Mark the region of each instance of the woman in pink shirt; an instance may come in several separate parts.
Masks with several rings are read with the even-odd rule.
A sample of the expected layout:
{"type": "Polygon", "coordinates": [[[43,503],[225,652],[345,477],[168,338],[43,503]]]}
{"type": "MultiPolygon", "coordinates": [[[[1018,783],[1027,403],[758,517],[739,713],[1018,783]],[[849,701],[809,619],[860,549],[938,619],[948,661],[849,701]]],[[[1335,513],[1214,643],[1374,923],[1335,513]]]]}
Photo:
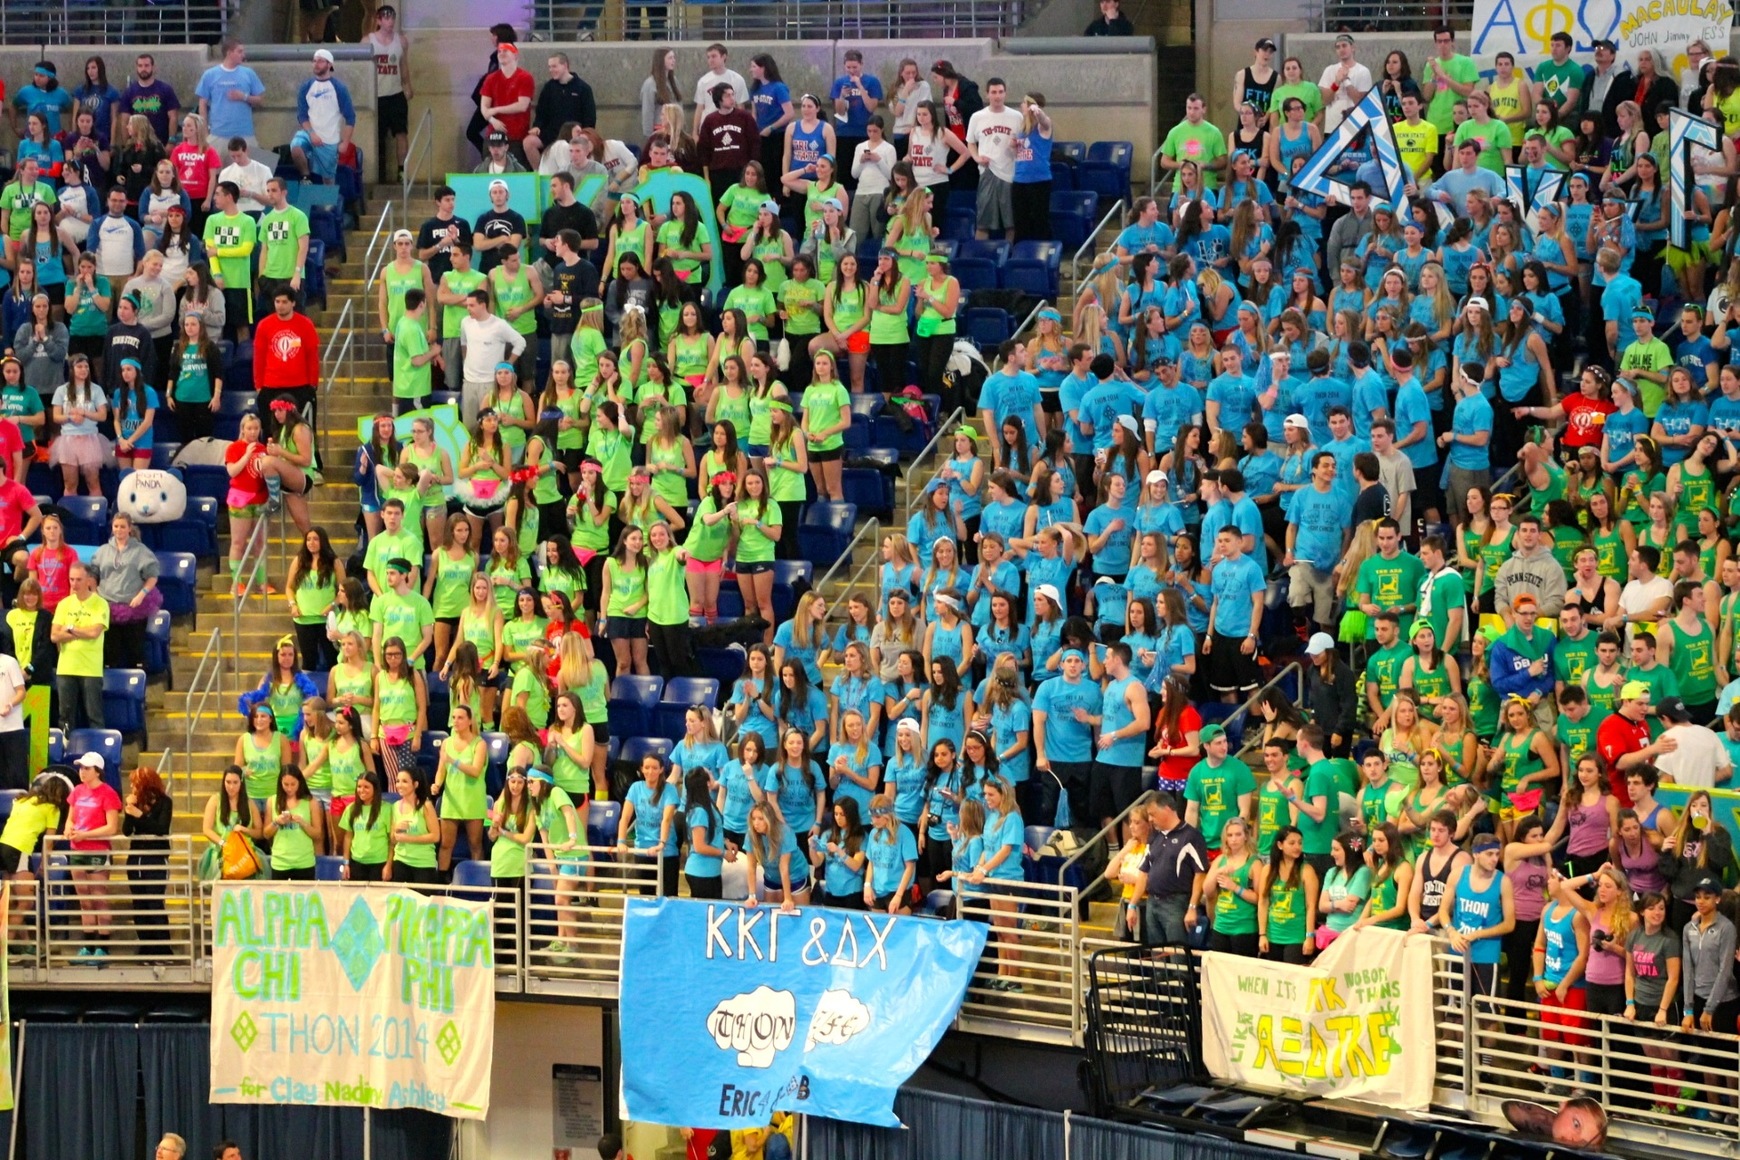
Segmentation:
{"type": "Polygon", "coordinates": [[[105,762],[101,754],[87,753],[77,759],[79,782],[69,797],[66,838],[74,852],[68,858],[81,912],[81,925],[88,941],[78,952],[78,958],[107,958],[106,944],[112,933],[112,917],[108,900],[110,876],[110,839],[120,833],[121,800],[116,790],[103,780],[105,762]]]}
{"type": "Polygon", "coordinates": [[[75,551],[65,543],[63,526],[58,516],[52,514],[45,516],[41,527],[42,544],[30,552],[27,571],[37,580],[42,592],[42,609],[50,614],[70,592],[70,568],[78,560],[75,551]]]}
{"type": "Polygon", "coordinates": [[[205,220],[211,211],[213,195],[222,163],[218,150],[206,144],[207,133],[203,120],[196,114],[188,114],[183,121],[182,141],[170,148],[168,156],[175,168],[183,189],[194,209],[194,236],[202,236],[205,220]]]}

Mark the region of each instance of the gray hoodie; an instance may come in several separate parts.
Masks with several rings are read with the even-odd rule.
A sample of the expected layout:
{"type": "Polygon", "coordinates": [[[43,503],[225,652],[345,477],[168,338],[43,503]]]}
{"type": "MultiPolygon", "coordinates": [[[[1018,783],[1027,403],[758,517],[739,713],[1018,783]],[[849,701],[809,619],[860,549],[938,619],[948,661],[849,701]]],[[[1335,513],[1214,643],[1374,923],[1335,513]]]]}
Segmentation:
{"type": "Polygon", "coordinates": [[[1538,603],[1538,614],[1543,617],[1556,617],[1563,606],[1567,587],[1564,569],[1547,544],[1543,542],[1531,554],[1515,553],[1498,569],[1495,579],[1495,608],[1508,609],[1515,597],[1526,592],[1535,596],[1538,603]]]}

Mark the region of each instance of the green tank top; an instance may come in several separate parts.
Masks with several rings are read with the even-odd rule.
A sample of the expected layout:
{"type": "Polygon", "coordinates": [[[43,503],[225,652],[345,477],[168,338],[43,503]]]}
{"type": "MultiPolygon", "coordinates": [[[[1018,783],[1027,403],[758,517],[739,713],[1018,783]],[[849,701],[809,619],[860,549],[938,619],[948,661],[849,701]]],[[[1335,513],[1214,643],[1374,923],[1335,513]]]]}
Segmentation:
{"type": "Polygon", "coordinates": [[[402,839],[406,837],[421,837],[429,834],[428,822],[421,807],[412,808],[409,802],[402,800],[392,805],[393,830],[395,837],[393,859],[396,863],[419,868],[433,868],[437,863],[437,845],[427,843],[407,844],[402,839]]]}
{"type": "Polygon", "coordinates": [[[1610,531],[1594,531],[1591,536],[1591,542],[1596,552],[1598,561],[1598,574],[1606,578],[1610,578],[1623,585],[1626,580],[1626,552],[1622,536],[1616,527],[1610,531]]]}
{"type": "Polygon", "coordinates": [[[694,520],[684,545],[690,556],[700,562],[711,563],[722,559],[729,541],[731,526],[730,519],[722,519],[710,526],[702,518],[715,513],[719,510],[710,495],[700,501],[694,520]]]}
{"type": "Polygon", "coordinates": [[[635,253],[639,258],[643,269],[650,269],[650,242],[652,237],[648,224],[645,220],[637,220],[636,224],[630,228],[616,227],[614,260],[619,261],[626,253],[635,253]]]}
{"type": "Polygon", "coordinates": [[[738,544],[736,552],[736,560],[741,563],[771,562],[774,558],[775,541],[764,534],[756,524],[757,519],[764,523],[780,519],[777,507],[772,504],[757,505],[753,503],[740,502],[735,516],[732,521],[738,530],[738,544]],[[759,514],[756,510],[758,506],[766,509],[759,514]]]}
{"type": "Polygon", "coordinates": [[[1717,566],[1717,551],[1721,541],[1719,540],[1707,543],[1699,540],[1699,550],[1700,570],[1705,577],[1715,577],[1717,566]]]}
{"type": "Polygon", "coordinates": [[[1412,678],[1413,686],[1422,699],[1441,698],[1450,694],[1450,684],[1445,666],[1441,663],[1436,668],[1429,671],[1421,667],[1418,656],[1415,656],[1412,678]]]}
{"type": "Polygon", "coordinates": [[[387,263],[382,269],[381,278],[386,290],[387,304],[387,331],[394,331],[405,312],[404,300],[406,292],[413,289],[423,289],[425,272],[423,263],[414,259],[409,271],[399,269],[396,261],[387,263]]]}
{"type": "Polygon", "coordinates": [[[707,334],[685,335],[679,333],[673,337],[674,361],[671,370],[677,377],[691,381],[705,375],[711,351],[711,343],[707,334]]]}
{"type": "Polygon", "coordinates": [[[317,569],[308,569],[299,576],[295,594],[296,614],[293,622],[300,624],[318,624],[324,622],[327,609],[336,601],[336,573],[330,574],[324,584],[320,583],[317,569]]]}
{"type": "Polygon", "coordinates": [[[647,570],[647,584],[649,593],[648,618],[653,624],[668,626],[687,625],[689,604],[684,565],[674,549],[661,553],[654,551],[647,570]]]}
{"type": "Polygon", "coordinates": [[[488,275],[496,302],[496,312],[518,333],[525,335],[535,334],[537,329],[537,314],[535,310],[527,311],[516,318],[508,319],[510,312],[532,301],[533,294],[528,268],[522,263],[518,277],[508,275],[505,268],[498,266],[488,275]]]}
{"type": "Polygon", "coordinates": [[[1510,546],[1514,531],[1514,527],[1505,532],[1501,538],[1496,537],[1479,547],[1478,554],[1483,566],[1480,594],[1494,587],[1494,578],[1498,570],[1510,556],[1510,546]]]}
{"type": "Polygon", "coordinates": [[[367,865],[379,865],[386,863],[394,808],[383,802],[378,811],[374,811],[372,805],[365,807],[359,800],[346,808],[341,824],[351,835],[349,855],[351,861],[367,865]],[[374,820],[370,822],[371,812],[374,820]]]}
{"type": "Polygon", "coordinates": [[[306,776],[309,790],[324,793],[330,792],[331,780],[330,757],[330,740],[318,738],[305,731],[302,739],[303,755],[303,767],[305,771],[314,770],[306,776]],[[324,761],[319,760],[322,756],[326,757],[324,761]]]}
{"type": "Polygon", "coordinates": [[[767,391],[751,391],[748,405],[750,418],[748,428],[747,443],[759,447],[766,447],[771,440],[772,387],[780,384],[776,381],[769,384],[767,391]]]}
{"type": "Polygon", "coordinates": [[[582,389],[570,388],[565,395],[558,390],[554,408],[561,412],[564,418],[575,423],[575,426],[559,430],[557,438],[557,447],[559,451],[582,449],[584,431],[577,425],[580,419],[580,407],[582,400],[586,397],[582,389]]]}
{"type": "Polygon", "coordinates": [[[364,774],[365,768],[360,744],[354,743],[347,746],[335,740],[329,747],[327,766],[330,777],[330,788],[334,797],[350,797],[355,795],[357,783],[364,774]]]}
{"type": "Polygon", "coordinates": [[[572,692],[579,697],[583,713],[588,722],[606,721],[607,714],[608,678],[602,662],[594,659],[591,664],[590,675],[587,683],[568,691],[572,692]]]}
{"type": "Polygon", "coordinates": [[[1489,681],[1479,677],[1470,677],[1467,687],[1471,725],[1479,738],[1488,740],[1496,735],[1498,724],[1498,709],[1496,695],[1489,681]]]}
{"type": "Polygon", "coordinates": [[[1707,469],[1700,474],[1691,473],[1689,460],[1679,464],[1682,491],[1676,510],[1675,522],[1695,533],[1698,513],[1705,508],[1720,511],[1717,507],[1717,490],[1713,474],[1707,469]]]}
{"type": "MultiPolygon", "coordinates": [[[[312,837],[297,824],[279,825],[272,842],[270,856],[271,868],[275,871],[299,870],[314,867],[316,858],[312,837]]],[[[287,811],[303,823],[312,824],[313,801],[301,800],[291,805],[287,811]]],[[[274,800],[272,808],[277,808],[274,800]]]]}
{"type": "MultiPolygon", "coordinates": [[[[1398,884],[1392,874],[1380,882],[1374,882],[1371,911],[1376,915],[1396,908],[1398,897],[1398,884]]],[[[1405,912],[1400,917],[1380,921],[1376,925],[1388,929],[1407,930],[1411,922],[1405,912]]]]}
{"type": "MultiPolygon", "coordinates": [[[[919,315],[922,333],[930,328],[924,324],[927,319],[936,327],[931,333],[937,335],[951,335],[956,333],[957,320],[955,318],[943,319],[939,310],[927,302],[919,315]]],[[[948,284],[954,280],[946,275],[940,282],[926,279],[926,291],[939,300],[945,299],[948,284]]]]}
{"type": "Polygon", "coordinates": [[[373,668],[367,664],[352,666],[341,663],[332,670],[333,687],[336,695],[352,697],[360,715],[371,712],[370,704],[373,694],[373,668]]]}
{"type": "Polygon", "coordinates": [[[589,856],[585,832],[575,833],[571,832],[564,807],[572,806],[572,801],[560,786],[552,786],[548,791],[539,809],[539,825],[549,846],[557,848],[573,840],[577,848],[560,852],[555,855],[557,861],[573,862],[587,860],[589,856]]]}
{"type": "Polygon", "coordinates": [[[484,739],[479,735],[473,737],[469,745],[463,745],[451,737],[444,743],[444,755],[447,759],[443,785],[444,789],[440,809],[440,816],[445,819],[466,820],[482,818],[487,814],[485,799],[485,781],[488,765],[486,760],[476,775],[466,774],[461,767],[475,762],[486,747],[484,739]]]}
{"type": "Polygon", "coordinates": [[[245,785],[248,796],[257,801],[275,797],[278,779],[282,764],[282,734],[274,733],[269,744],[263,747],[257,746],[253,733],[243,736],[243,746],[245,785]]]}
{"type": "Polygon", "coordinates": [[[1271,946],[1301,945],[1306,935],[1305,924],[1305,911],[1306,899],[1301,866],[1299,884],[1288,886],[1279,881],[1271,883],[1268,902],[1267,935],[1271,946]]]}
{"type": "Polygon", "coordinates": [[[1663,622],[1673,633],[1673,644],[1668,666],[1676,678],[1681,696],[1688,705],[1702,705],[1715,701],[1717,690],[1714,667],[1715,657],[1715,639],[1707,624],[1700,621],[1697,631],[1689,633],[1682,629],[1675,618],[1663,622]]]}
{"type": "Polygon", "coordinates": [[[457,560],[453,559],[445,548],[434,552],[432,565],[436,576],[432,603],[434,616],[440,620],[459,616],[469,602],[470,585],[478,566],[477,557],[468,551],[457,560]]]}
{"type": "Polygon", "coordinates": [[[718,421],[730,421],[740,438],[750,430],[752,421],[749,391],[721,385],[716,395],[715,416],[718,421]]]}
{"type": "MultiPolygon", "coordinates": [[[[870,341],[877,345],[904,344],[910,341],[906,312],[892,314],[879,310],[871,312],[869,327],[870,341]]],[[[898,300],[902,288],[898,283],[891,298],[898,300]]],[[[900,283],[906,283],[904,277],[900,283]]]]}
{"type": "MultiPolygon", "coordinates": [[[[1284,789],[1277,790],[1270,781],[1265,781],[1259,789],[1257,826],[1258,836],[1257,849],[1260,857],[1267,858],[1277,831],[1290,824],[1290,812],[1284,789]]],[[[1295,783],[1288,781],[1283,785],[1290,788],[1295,783]]]]}
{"type": "Polygon", "coordinates": [[[653,491],[676,510],[686,509],[688,501],[688,481],[682,471],[685,465],[685,440],[680,436],[667,446],[661,446],[661,441],[657,437],[647,444],[646,455],[649,468],[655,465],[678,470],[654,472],[651,479],[653,491]]]}
{"type": "Polygon", "coordinates": [[[1532,743],[1537,733],[1533,728],[1521,736],[1513,734],[1505,737],[1502,742],[1503,759],[1502,778],[1502,792],[1508,794],[1517,792],[1522,779],[1541,770],[1545,763],[1532,748],[1532,743]]]}
{"type": "Polygon", "coordinates": [[[496,646],[495,629],[495,616],[487,614],[481,615],[474,613],[468,606],[459,613],[459,635],[461,640],[472,644],[477,650],[480,661],[487,666],[496,646]]]}
{"type": "Polygon", "coordinates": [[[415,687],[410,679],[392,677],[381,673],[378,680],[379,720],[376,724],[414,726],[417,718],[415,687]]]}
{"type": "Polygon", "coordinates": [[[513,813],[504,813],[502,833],[492,844],[490,856],[490,872],[493,879],[524,878],[527,858],[525,846],[508,836],[509,830],[517,834],[524,826],[515,826],[513,813]]]}
{"type": "Polygon", "coordinates": [[[836,293],[833,308],[834,328],[844,331],[855,325],[864,318],[867,307],[867,292],[861,283],[853,287],[836,293]]]}
{"type": "Polygon", "coordinates": [[[629,608],[639,603],[646,594],[647,578],[645,568],[630,570],[625,568],[614,557],[606,562],[606,573],[610,596],[606,616],[643,618],[647,617],[647,609],[643,606],[630,613],[629,608]]]}
{"type": "Polygon", "coordinates": [[[530,585],[530,568],[523,557],[510,563],[500,556],[493,556],[485,574],[492,579],[492,594],[503,618],[515,618],[518,589],[530,585]],[[516,582],[512,585],[498,585],[493,582],[497,577],[510,577],[516,582]]]}
{"type": "Polygon", "coordinates": [[[553,726],[549,735],[555,754],[551,770],[557,788],[561,789],[573,799],[589,794],[591,786],[590,769],[582,766],[564,747],[556,743],[558,732],[553,726]]]}
{"type": "MultiPolygon", "coordinates": [[[[516,389],[506,401],[493,392],[486,402],[500,414],[521,421],[526,421],[526,396],[516,389]]],[[[500,437],[514,463],[522,461],[528,435],[525,429],[505,423],[500,426],[500,437]]]]}
{"type": "MultiPolygon", "coordinates": [[[[558,503],[562,500],[559,477],[562,468],[556,457],[556,450],[545,445],[542,439],[538,438],[537,464],[538,474],[532,489],[532,498],[538,505],[558,503]]],[[[531,445],[528,441],[527,463],[532,457],[531,445]]]]}
{"type": "Polygon", "coordinates": [[[1595,670],[1591,670],[1585,674],[1583,683],[1591,708],[1591,717],[1598,713],[1604,715],[1613,713],[1616,709],[1617,696],[1624,683],[1623,674],[1616,674],[1619,678],[1609,685],[1598,684],[1595,670]]]}
{"type": "Polygon", "coordinates": [[[838,182],[825,188],[821,188],[819,182],[812,181],[805,195],[804,218],[804,236],[811,234],[817,222],[821,221],[823,213],[822,203],[840,192],[841,188],[838,182]]]}
{"type": "MultiPolygon", "coordinates": [[[[528,645],[534,641],[544,639],[547,621],[542,616],[535,616],[529,619],[517,618],[504,624],[502,637],[505,648],[510,653],[525,654],[528,645]]],[[[512,662],[512,669],[516,672],[525,667],[527,662],[522,659],[512,662]]]]}
{"type": "Polygon", "coordinates": [[[777,233],[771,240],[758,237],[751,250],[751,255],[762,262],[765,274],[764,284],[769,290],[777,292],[787,279],[788,274],[784,261],[784,245],[783,234],[777,233]]]}
{"type": "Polygon", "coordinates": [[[1253,862],[1248,856],[1242,865],[1230,872],[1234,882],[1234,889],[1220,889],[1216,896],[1212,925],[1215,932],[1228,936],[1254,933],[1257,928],[1257,904],[1245,899],[1242,892],[1248,888],[1253,862]]]}

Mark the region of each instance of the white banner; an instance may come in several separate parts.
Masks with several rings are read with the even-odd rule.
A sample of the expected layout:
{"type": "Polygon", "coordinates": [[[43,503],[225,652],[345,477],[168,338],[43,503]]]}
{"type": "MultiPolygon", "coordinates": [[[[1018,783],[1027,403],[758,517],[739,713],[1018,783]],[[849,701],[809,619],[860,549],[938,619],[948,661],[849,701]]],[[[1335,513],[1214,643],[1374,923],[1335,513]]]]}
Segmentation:
{"type": "Polygon", "coordinates": [[[1358,1099],[1400,1110],[1426,1109],[1431,1100],[1435,1050],[1432,999],[1432,944],[1429,938],[1386,929],[1369,928],[1343,934],[1309,966],[1294,966],[1227,954],[1203,955],[1204,1057],[1211,1075],[1244,1087],[1282,1092],[1291,1097],[1334,1097],[1358,1099]]]}
{"type": "Polygon", "coordinates": [[[330,884],[241,882],[216,884],[212,903],[213,961],[210,1100],[214,1103],[313,1104],[424,1109],[459,1118],[484,1119],[488,1110],[494,1027],[494,957],[489,903],[421,895],[411,890],[330,884]]]}
{"type": "Polygon", "coordinates": [[[1563,31],[1573,37],[1573,52],[1582,63],[1590,63],[1595,40],[1608,39],[1618,44],[1620,60],[1630,63],[1640,49],[1653,49],[1662,55],[1674,78],[1686,64],[1685,48],[1693,39],[1704,39],[1719,56],[1726,52],[1733,13],[1732,0],[1598,0],[1475,0],[1469,42],[1471,52],[1485,64],[1490,56],[1505,50],[1515,55],[1520,69],[1550,55],[1552,34],[1563,31]]]}

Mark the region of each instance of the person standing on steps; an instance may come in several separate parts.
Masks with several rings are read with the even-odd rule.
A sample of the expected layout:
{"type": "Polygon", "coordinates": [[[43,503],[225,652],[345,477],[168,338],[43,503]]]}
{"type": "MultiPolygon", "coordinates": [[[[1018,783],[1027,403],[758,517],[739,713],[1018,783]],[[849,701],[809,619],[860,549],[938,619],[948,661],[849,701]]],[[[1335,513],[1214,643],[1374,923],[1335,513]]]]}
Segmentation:
{"type": "Polygon", "coordinates": [[[382,4],[375,12],[375,28],[362,42],[371,49],[375,66],[377,109],[377,155],[385,165],[387,139],[392,139],[397,164],[391,175],[394,180],[400,180],[408,156],[409,102],[413,97],[410,69],[410,40],[399,28],[396,9],[391,5],[382,4]]]}
{"type": "Polygon", "coordinates": [[[520,334],[506,321],[490,311],[490,295],[487,288],[479,288],[471,293],[466,302],[468,317],[462,321],[460,329],[462,360],[461,415],[468,429],[474,424],[483,401],[494,389],[496,371],[503,366],[517,374],[517,363],[527,344],[527,338],[520,334]]]}
{"type": "Polygon", "coordinates": [[[290,291],[293,304],[298,311],[303,305],[303,277],[307,261],[310,242],[309,222],[305,212],[289,203],[287,185],[283,179],[274,176],[266,185],[270,209],[260,219],[257,230],[259,261],[256,289],[260,301],[269,309],[276,294],[282,289],[290,291]]]}
{"type": "Polygon", "coordinates": [[[63,729],[70,733],[74,728],[85,727],[100,729],[106,727],[102,697],[104,640],[109,624],[109,605],[96,591],[95,580],[83,564],[75,563],[69,571],[71,590],[54,609],[50,638],[59,648],[59,663],[55,675],[63,729]]]}
{"type": "Polygon", "coordinates": [[[272,416],[266,423],[267,438],[277,436],[281,421],[272,407],[276,399],[288,399],[313,425],[317,425],[316,386],[320,380],[320,339],[312,321],[297,310],[293,291],[287,287],[279,287],[272,298],[273,312],[258,324],[255,343],[257,403],[262,414],[272,416]]]}

